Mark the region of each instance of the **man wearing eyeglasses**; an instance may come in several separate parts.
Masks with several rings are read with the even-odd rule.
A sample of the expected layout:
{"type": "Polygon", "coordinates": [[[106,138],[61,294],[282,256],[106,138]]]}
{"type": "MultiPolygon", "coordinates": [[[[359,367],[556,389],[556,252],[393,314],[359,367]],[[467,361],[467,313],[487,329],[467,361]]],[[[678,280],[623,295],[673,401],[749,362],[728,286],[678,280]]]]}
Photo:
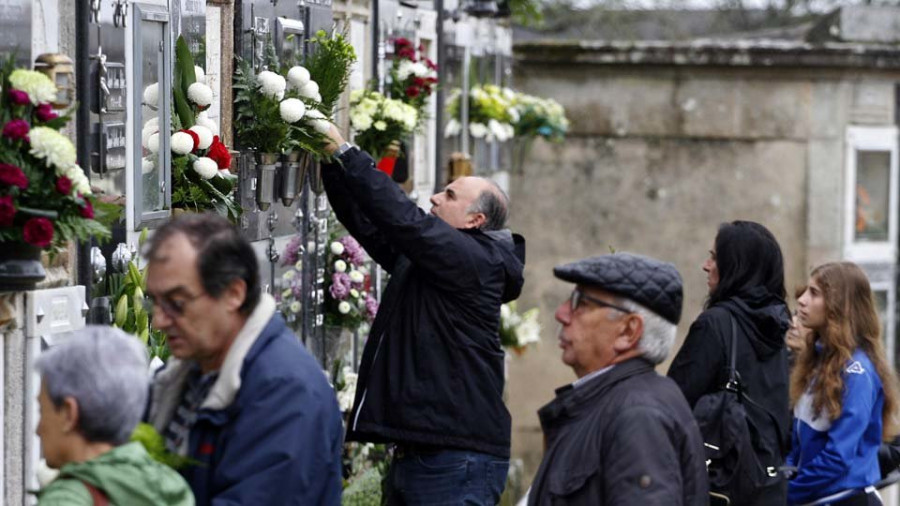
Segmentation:
{"type": "Polygon", "coordinates": [[[673,346],[682,307],[682,280],[674,265],[639,255],[618,253],[585,259],[553,269],[557,278],[577,284],[570,297],[559,305],[554,316],[561,325],[558,337],[563,362],[574,370],[578,380],[556,391],[556,398],[538,411],[546,441],[545,454],[530,491],[528,505],[707,505],[707,477],[702,437],[686,401],[674,381],[656,373],[654,367],[665,360],[673,346]]]}
{"type": "Polygon", "coordinates": [[[167,450],[190,458],[194,463],[181,471],[195,494],[197,504],[288,505],[340,505],[342,426],[335,395],[319,366],[275,312],[275,300],[261,291],[258,265],[253,249],[224,218],[210,214],[184,214],[159,228],[148,244],[147,294],[153,326],[165,332],[172,357],[153,381],[148,419],[164,437],[167,450]]]}

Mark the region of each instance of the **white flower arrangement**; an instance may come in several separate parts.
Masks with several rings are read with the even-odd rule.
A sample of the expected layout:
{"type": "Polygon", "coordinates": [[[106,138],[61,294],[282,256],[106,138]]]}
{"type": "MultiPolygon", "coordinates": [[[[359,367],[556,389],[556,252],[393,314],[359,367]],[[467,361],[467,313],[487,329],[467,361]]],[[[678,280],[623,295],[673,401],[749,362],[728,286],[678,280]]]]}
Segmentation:
{"type": "Polygon", "coordinates": [[[302,119],[306,112],[306,106],[301,100],[294,98],[289,98],[280,102],[279,107],[279,112],[282,119],[283,120],[288,123],[294,123],[302,119]]]}
{"type": "Polygon", "coordinates": [[[400,80],[404,81],[412,76],[423,78],[437,77],[437,73],[429,68],[422,62],[413,62],[409,60],[403,60],[399,65],[397,69],[397,74],[400,80]]]}
{"type": "Polygon", "coordinates": [[[171,145],[171,151],[179,155],[186,155],[192,152],[194,148],[193,138],[188,134],[184,132],[176,132],[171,135],[170,141],[171,145]]]}
{"type": "Polygon", "coordinates": [[[219,130],[218,125],[216,122],[209,118],[207,111],[203,111],[198,114],[195,124],[203,126],[209,129],[213,134],[215,136],[219,135],[219,130]]]}
{"type": "Polygon", "coordinates": [[[9,79],[11,86],[28,94],[29,98],[33,105],[38,105],[41,103],[53,102],[57,96],[57,87],[48,76],[40,72],[22,69],[16,69],[10,74],[9,79]]]}
{"type": "Polygon", "coordinates": [[[400,140],[411,134],[416,127],[418,120],[418,112],[416,108],[399,100],[388,98],[377,92],[364,90],[360,90],[351,94],[351,109],[349,114],[351,126],[355,132],[355,141],[361,148],[377,158],[381,157],[391,142],[395,140],[400,140]]]}
{"type": "Polygon", "coordinates": [[[195,104],[202,107],[207,107],[211,105],[213,101],[213,92],[211,88],[205,84],[200,82],[195,82],[189,86],[187,91],[188,99],[195,104]]]}
{"type": "Polygon", "coordinates": [[[212,145],[214,136],[213,132],[205,126],[197,124],[192,127],[188,129],[197,134],[199,139],[198,146],[199,149],[208,149],[212,145]]]}
{"type": "Polygon", "coordinates": [[[300,89],[310,81],[310,73],[304,66],[295,66],[289,69],[287,76],[288,85],[293,89],[298,90],[300,89]]]}
{"type": "Polygon", "coordinates": [[[313,80],[310,80],[297,90],[300,96],[314,100],[318,97],[320,100],[319,90],[319,86],[317,82],[313,80]]]}
{"type": "Polygon", "coordinates": [[[53,128],[45,127],[34,127],[29,131],[30,149],[30,153],[37,158],[46,160],[48,164],[63,170],[75,165],[77,156],[75,147],[69,139],[53,128]]]}
{"type": "Polygon", "coordinates": [[[192,169],[204,180],[213,178],[217,175],[219,171],[217,163],[209,157],[198,157],[192,164],[192,169]]]}
{"type": "Polygon", "coordinates": [[[526,347],[540,341],[541,327],[538,321],[539,317],[539,308],[533,308],[521,314],[517,312],[516,301],[501,305],[500,318],[500,330],[501,344],[519,354],[523,353],[526,347]]]}
{"type": "Polygon", "coordinates": [[[286,81],[284,77],[271,71],[262,71],[257,76],[257,80],[260,86],[262,93],[266,96],[273,97],[279,100],[283,99],[286,88],[286,81]]]}
{"type": "Polygon", "coordinates": [[[331,123],[319,109],[309,109],[306,114],[306,116],[315,130],[322,134],[327,134],[331,127],[331,123]]]}
{"type": "Polygon", "coordinates": [[[158,106],[158,100],[159,88],[158,83],[154,83],[147,86],[143,91],[142,100],[143,104],[154,108],[158,106]]]}

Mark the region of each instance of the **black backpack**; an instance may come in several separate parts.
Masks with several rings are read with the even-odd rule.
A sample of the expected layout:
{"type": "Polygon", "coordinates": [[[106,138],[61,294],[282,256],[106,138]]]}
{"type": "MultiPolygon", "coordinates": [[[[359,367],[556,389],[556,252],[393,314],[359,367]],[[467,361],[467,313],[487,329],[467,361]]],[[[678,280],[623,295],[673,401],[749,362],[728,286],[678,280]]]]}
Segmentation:
{"type": "Polygon", "coordinates": [[[751,399],[743,392],[736,366],[737,333],[733,316],[731,322],[731,348],[727,382],[720,390],[700,397],[693,410],[701,432],[706,450],[708,475],[712,504],[729,504],[738,500],[751,500],[763,489],[777,484],[783,479],[778,469],[782,462],[760,463],[757,453],[772,453],[784,456],[783,440],[778,422],[774,415],[751,399]],[[776,428],[778,453],[773,452],[774,448],[765,449],[755,447],[771,444],[762,437],[752,417],[748,416],[748,408],[766,414],[776,428]]]}

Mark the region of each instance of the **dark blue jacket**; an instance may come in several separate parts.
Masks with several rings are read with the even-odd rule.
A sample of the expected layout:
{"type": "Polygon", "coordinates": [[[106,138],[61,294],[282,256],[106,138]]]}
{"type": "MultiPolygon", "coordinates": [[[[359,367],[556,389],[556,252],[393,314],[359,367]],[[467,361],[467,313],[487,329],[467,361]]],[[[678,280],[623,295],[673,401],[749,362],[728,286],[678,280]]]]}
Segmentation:
{"type": "MultiPolygon", "coordinates": [[[[304,348],[279,315],[270,318],[259,336],[247,351],[240,368],[240,386],[230,404],[222,409],[202,408],[190,435],[188,456],[200,462],[182,472],[194,492],[197,506],[254,505],[278,506],[339,505],[342,487],[341,474],[342,424],[335,394],[318,364],[304,348]]],[[[173,392],[158,392],[155,386],[154,395],[173,392]]],[[[226,374],[227,364],[219,374],[226,374]]]]}
{"type": "Polygon", "coordinates": [[[372,158],[354,148],[340,157],[343,165],[323,166],[325,189],[337,217],[368,252],[391,276],[363,353],[347,440],[410,443],[476,451],[503,457],[509,457],[511,420],[502,398],[504,383],[504,354],[498,337],[500,304],[518,297],[523,282],[524,240],[517,242],[509,231],[460,230],[417,207],[386,174],[375,169],[372,158]]]}

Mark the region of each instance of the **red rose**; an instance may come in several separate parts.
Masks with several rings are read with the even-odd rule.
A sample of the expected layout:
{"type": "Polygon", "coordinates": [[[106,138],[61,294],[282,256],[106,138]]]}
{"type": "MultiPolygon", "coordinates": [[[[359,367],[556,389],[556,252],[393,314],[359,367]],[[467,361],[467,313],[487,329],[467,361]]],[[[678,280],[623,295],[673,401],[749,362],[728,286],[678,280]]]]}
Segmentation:
{"type": "Polygon", "coordinates": [[[72,186],[72,181],[65,176],[60,176],[57,180],[55,185],[56,189],[60,194],[67,195],[71,194],[72,186]]]}
{"type": "Polygon", "coordinates": [[[23,232],[25,242],[44,249],[50,245],[54,234],[53,224],[48,218],[30,218],[25,224],[23,232]]]}
{"type": "Polygon", "coordinates": [[[0,226],[9,226],[13,224],[13,220],[16,213],[16,208],[15,208],[12,196],[0,196],[0,226]]]}
{"type": "Polygon", "coordinates": [[[17,187],[24,190],[28,187],[28,180],[23,171],[18,167],[13,165],[0,163],[0,184],[17,187]]]}
{"type": "Polygon", "coordinates": [[[26,138],[30,128],[27,122],[21,119],[14,119],[5,124],[2,131],[2,135],[12,140],[20,140],[26,138]]]}
{"type": "Polygon", "coordinates": [[[227,147],[222,143],[220,141],[218,136],[214,136],[213,141],[208,151],[207,156],[216,162],[220,170],[225,169],[229,169],[232,161],[230,153],[227,147]]]}
{"type": "Polygon", "coordinates": [[[199,138],[198,134],[193,131],[187,129],[183,129],[179,131],[187,134],[190,135],[193,141],[193,146],[192,151],[196,150],[198,148],[199,144],[199,138]]]}
{"type": "Polygon", "coordinates": [[[420,90],[418,87],[414,86],[408,86],[405,91],[407,96],[411,98],[415,98],[416,97],[420,94],[420,90]]]}
{"type": "Polygon", "coordinates": [[[14,89],[10,89],[8,93],[9,99],[12,104],[20,106],[27,105],[30,103],[30,99],[27,93],[21,90],[14,89]]]}
{"type": "Polygon", "coordinates": [[[85,206],[81,208],[81,217],[88,219],[94,219],[94,212],[91,201],[84,197],[85,206]]]}
{"type": "Polygon", "coordinates": [[[58,116],[53,110],[51,105],[48,103],[41,103],[35,110],[35,115],[39,121],[43,122],[47,122],[51,120],[56,119],[58,116]]]}

